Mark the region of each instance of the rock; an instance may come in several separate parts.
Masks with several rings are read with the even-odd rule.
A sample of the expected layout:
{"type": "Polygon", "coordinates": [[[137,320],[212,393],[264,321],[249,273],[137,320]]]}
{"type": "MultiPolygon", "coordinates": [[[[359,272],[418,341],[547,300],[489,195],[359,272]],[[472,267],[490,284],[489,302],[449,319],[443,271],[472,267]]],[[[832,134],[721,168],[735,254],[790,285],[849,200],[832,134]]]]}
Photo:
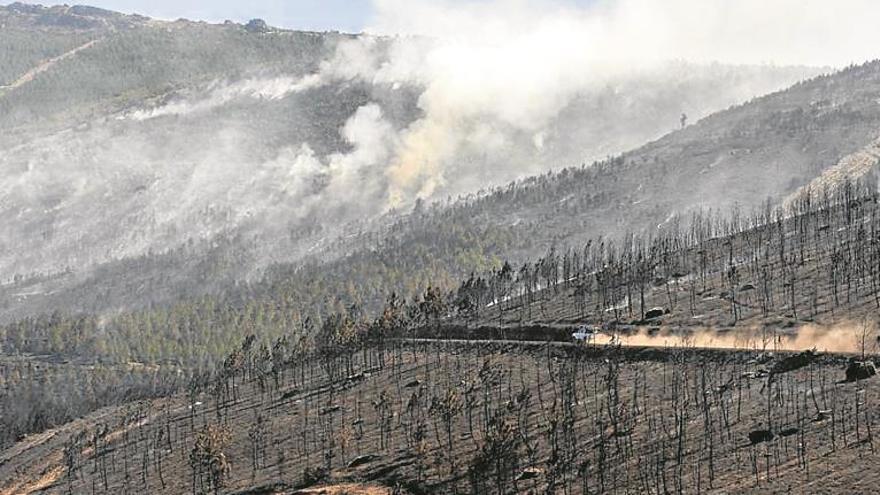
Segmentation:
{"type": "Polygon", "coordinates": [[[245,30],[252,33],[264,33],[270,31],[268,24],[262,19],[251,19],[245,26],[245,30]]]}
{"type": "Polygon", "coordinates": [[[785,437],[790,436],[795,434],[799,432],[798,428],[790,427],[792,428],[787,428],[780,431],[779,434],[780,437],[785,437]]]}
{"type": "Polygon", "coordinates": [[[341,409],[342,408],[338,405],[334,405],[323,408],[320,412],[321,415],[325,415],[330,414],[337,411],[341,409]]]}
{"type": "Polygon", "coordinates": [[[784,358],[773,365],[770,371],[771,374],[779,374],[791,371],[807,366],[816,358],[816,353],[812,350],[808,350],[798,354],[784,358]]]}
{"type": "Polygon", "coordinates": [[[291,389],[291,390],[284,392],[281,398],[281,400],[287,400],[299,394],[301,392],[297,389],[291,389]]]}
{"type": "Polygon", "coordinates": [[[656,307],[648,310],[645,314],[645,320],[650,320],[658,318],[667,313],[662,307],[656,307]]]}
{"type": "Polygon", "coordinates": [[[774,434],[769,430],[756,430],[749,432],[748,437],[752,445],[758,444],[758,443],[770,441],[774,438],[774,434]]]}
{"type": "Polygon", "coordinates": [[[877,374],[876,368],[873,362],[867,361],[863,361],[851,360],[848,365],[845,372],[846,380],[848,382],[852,382],[869,378],[877,374]]]}
{"type": "Polygon", "coordinates": [[[381,456],[376,454],[365,454],[357,457],[348,463],[348,467],[352,468],[373,462],[381,458],[381,456]]]}
{"type": "Polygon", "coordinates": [[[516,481],[522,481],[535,479],[542,475],[543,471],[538,468],[526,468],[516,476],[516,481]]]}

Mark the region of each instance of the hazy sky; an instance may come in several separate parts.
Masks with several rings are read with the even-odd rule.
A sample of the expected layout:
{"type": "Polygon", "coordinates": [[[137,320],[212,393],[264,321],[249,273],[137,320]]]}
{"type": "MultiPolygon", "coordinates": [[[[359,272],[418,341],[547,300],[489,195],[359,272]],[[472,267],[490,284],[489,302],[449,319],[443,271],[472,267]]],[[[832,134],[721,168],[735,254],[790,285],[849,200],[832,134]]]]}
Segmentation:
{"type": "MultiPolygon", "coordinates": [[[[555,38],[553,50],[566,43],[578,42],[600,56],[603,51],[616,60],[675,59],[737,63],[766,63],[838,66],[877,58],[880,44],[880,1],[876,0],[73,0],[79,3],[169,20],[180,18],[218,22],[228,19],[240,22],[259,17],[274,26],[294,29],[427,35],[435,37],[481,38],[508,45],[525,31],[548,34],[555,38]],[[565,33],[571,34],[573,39],[563,39],[565,33]]],[[[53,4],[62,0],[25,0],[53,4]]]]}
{"type": "Polygon", "coordinates": [[[261,18],[274,26],[300,29],[321,30],[359,31],[370,16],[372,0],[171,0],[80,0],[81,3],[128,13],[137,13],[153,17],[167,19],[187,18],[193,20],[220,21],[228,19],[242,22],[254,18],[261,18]]]}
{"type": "MultiPolygon", "coordinates": [[[[358,32],[368,25],[373,15],[373,0],[169,0],[80,0],[76,3],[96,6],[127,13],[137,13],[157,18],[168,19],[186,18],[191,20],[222,21],[228,19],[243,22],[253,18],[262,18],[272,25],[280,27],[313,30],[337,30],[349,32],[358,32]]],[[[590,4],[592,0],[546,0],[546,3],[580,5],[590,4]]],[[[479,0],[453,0],[460,3],[479,3],[479,0]]],[[[48,4],[55,3],[43,1],[48,4]]]]}

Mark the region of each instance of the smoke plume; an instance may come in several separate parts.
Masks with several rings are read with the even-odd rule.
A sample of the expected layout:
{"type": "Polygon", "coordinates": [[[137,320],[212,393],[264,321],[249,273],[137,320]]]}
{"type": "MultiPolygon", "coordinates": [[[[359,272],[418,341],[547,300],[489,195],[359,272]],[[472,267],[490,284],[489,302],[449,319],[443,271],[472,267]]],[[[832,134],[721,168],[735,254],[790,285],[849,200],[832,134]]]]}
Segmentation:
{"type": "MultiPolygon", "coordinates": [[[[292,260],[339,233],[340,226],[409,207],[417,199],[429,200],[468,193],[552,169],[584,164],[635,147],[677,128],[682,112],[694,120],[717,110],[784,87],[825,69],[727,63],[837,64],[863,58],[869,48],[849,42],[827,43],[801,57],[803,32],[826,32],[816,23],[829,23],[825,7],[796,8],[805,26],[756,26],[758,0],[730,4],[721,0],[656,2],[645,0],[600,1],[587,8],[565,3],[499,0],[471,3],[417,0],[375,0],[375,16],[368,31],[384,35],[339,38],[328,57],[306,73],[264,73],[184,88],[74,129],[36,133],[0,156],[0,211],[7,220],[0,226],[0,266],[8,274],[60,270],[174,247],[190,239],[208,239],[227,232],[259,237],[264,262],[292,260]]],[[[780,23],[782,7],[761,6],[780,23]]],[[[868,22],[857,18],[853,32],[868,22]]],[[[848,6],[868,6],[855,0],[848,6]]]]}

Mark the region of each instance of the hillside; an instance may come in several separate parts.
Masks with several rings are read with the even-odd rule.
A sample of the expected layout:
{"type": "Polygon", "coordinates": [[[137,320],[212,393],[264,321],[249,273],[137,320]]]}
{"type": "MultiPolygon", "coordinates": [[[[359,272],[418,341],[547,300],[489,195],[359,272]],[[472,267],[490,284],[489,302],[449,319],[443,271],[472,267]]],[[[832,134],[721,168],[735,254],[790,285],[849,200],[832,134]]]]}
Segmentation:
{"type": "Polygon", "coordinates": [[[684,348],[642,352],[600,347],[589,351],[569,346],[395,345],[309,361],[275,350],[270,361],[244,346],[244,364],[191,389],[187,396],[133,403],[123,408],[101,410],[44,434],[29,436],[0,455],[0,494],[145,492],[258,494],[355,493],[604,493],[618,491],[704,493],[777,493],[784,491],[835,493],[870,490],[874,483],[877,379],[844,383],[843,358],[828,357],[766,377],[768,369],[793,360],[784,354],[769,362],[762,354],[702,352],[684,348]]]}
{"type": "MultiPolygon", "coordinates": [[[[143,491],[251,493],[308,493],[337,490],[358,493],[552,492],[597,493],[633,490],[641,492],[774,493],[784,490],[838,494],[871,489],[878,398],[873,361],[878,354],[875,314],[880,294],[880,208],[875,177],[798,197],[787,210],[765,208],[750,214],[695,215],[690,225],[652,237],[634,237],[625,245],[597,241],[574,251],[550,252],[537,262],[465,280],[452,295],[432,290],[408,304],[392,297],[374,319],[354,308],[296,328],[275,327],[281,333],[268,340],[259,311],[245,315],[241,325],[263,335],[243,339],[220,363],[167,391],[168,396],[103,408],[43,433],[23,435],[0,455],[1,493],[143,491]],[[583,322],[617,337],[616,342],[571,343],[569,333],[583,322]]],[[[31,394],[33,364],[9,363],[6,387],[31,394]]],[[[5,413],[35,400],[13,395],[3,403],[5,413]]],[[[7,346],[19,335],[39,338],[35,333],[7,333],[7,346]]],[[[162,391],[140,388],[147,397],[162,391]]]]}
{"type": "Polygon", "coordinates": [[[518,263],[541,256],[551,246],[576,246],[596,237],[618,238],[627,231],[647,233],[687,221],[691,213],[705,207],[727,212],[736,205],[746,211],[767,200],[780,205],[807,184],[821,184],[824,171],[845,170],[839,177],[865,175],[877,164],[870,152],[880,125],[880,64],[874,62],[809,81],[716,114],[623,155],[586,166],[533,177],[448,203],[424,207],[399,219],[390,216],[370,228],[358,228],[336,246],[335,255],[322,250],[305,263],[273,263],[248,285],[241,285],[235,272],[255,263],[254,248],[274,244],[270,239],[247,237],[211,241],[175,251],[105,264],[98,271],[73,271],[47,278],[24,279],[4,286],[7,318],[42,312],[47,306],[69,313],[101,313],[120,308],[133,308],[181,299],[181,295],[223,294],[233,285],[235,305],[250,299],[285,300],[286,310],[302,314],[358,303],[374,309],[390,290],[408,298],[421,293],[429,284],[448,288],[471,272],[499,268],[502,258],[518,263]]]}
{"type": "MultiPolygon", "coordinates": [[[[110,317],[53,315],[26,319],[2,328],[0,343],[7,353],[46,355],[106,363],[155,363],[165,372],[214,373],[244,334],[271,348],[291,345],[309,357],[316,352],[348,352],[377,345],[386,337],[407,336],[426,338],[549,340],[569,341],[572,330],[585,323],[602,329],[601,340],[613,336],[625,345],[737,347],[758,351],[810,349],[857,353],[877,352],[870,318],[878,303],[878,205],[874,175],[824,191],[816,191],[793,202],[790,210],[763,208],[748,214],[696,214],[688,224],[650,236],[634,236],[622,243],[598,239],[573,249],[551,250],[533,263],[503,264],[458,281],[448,281],[449,293],[436,287],[406,301],[393,294],[394,287],[376,287],[376,298],[386,301],[379,309],[342,300],[359,294],[351,283],[329,303],[319,300],[338,289],[319,275],[344,278],[371,269],[373,277],[428,273],[434,266],[386,269],[365,257],[329,273],[327,264],[290,275],[308,283],[292,284],[288,281],[238,294],[245,299],[206,298],[110,317]]],[[[6,415],[7,432],[41,431],[76,404],[110,405],[100,388],[90,387],[54,395],[24,379],[10,380],[7,396],[0,406],[15,410],[28,403],[33,414],[6,415]]],[[[137,393],[153,394],[156,375],[132,376],[128,386],[137,393]]]]}
{"type": "Polygon", "coordinates": [[[692,120],[760,94],[779,89],[823,71],[819,68],[672,64],[641,69],[576,93],[546,125],[529,133],[499,121],[468,122],[465,130],[475,144],[446,159],[436,190],[391,199],[393,186],[387,165],[403,152],[394,147],[425,118],[423,81],[384,80],[353,72],[351,56],[360,55],[378,66],[388,61],[393,48],[419,47],[420,40],[288,31],[258,24],[211,24],[182,20],[167,22],[76,6],[41,7],[17,3],[0,8],[0,44],[7,48],[0,69],[0,141],[5,151],[0,159],[0,213],[8,220],[0,225],[0,279],[20,283],[2,288],[5,320],[51,307],[67,311],[108,311],[167,303],[183,297],[217,293],[233,284],[258,281],[276,264],[298,264],[305,259],[331,260],[374,242],[368,237],[393,224],[421,198],[428,204],[565,166],[588,163],[656,139],[678,125],[678,116],[685,110],[692,120]],[[480,139],[508,141],[507,151],[487,153],[480,139]],[[202,266],[224,266],[205,277],[202,266]],[[152,287],[148,290],[112,290],[122,287],[152,287]],[[93,289],[94,284],[108,288],[109,295],[93,289]],[[199,286],[185,281],[208,278],[199,286]]]}
{"type": "Polygon", "coordinates": [[[0,493],[350,493],[749,493],[870,491],[879,390],[873,362],[880,353],[875,316],[880,303],[880,60],[824,74],[816,68],[673,63],[641,68],[582,88],[545,116],[489,107],[475,113],[436,107],[436,81],[398,75],[399,51],[428,54],[436,40],[288,31],[265,25],[156,20],[79,6],[44,7],[15,3],[0,12],[0,66],[0,344],[0,493]],[[576,344],[571,333],[583,325],[598,332],[594,341],[576,344]]]}
{"type": "Polygon", "coordinates": [[[859,184],[846,181],[834,187],[806,192],[784,208],[766,206],[748,213],[735,210],[730,214],[697,213],[686,223],[651,236],[632,236],[621,242],[594,239],[577,248],[562,250],[552,249],[539,259],[487,273],[470,275],[446,300],[450,316],[439,330],[427,326],[419,333],[425,337],[438,333],[472,339],[508,337],[532,340],[569,340],[573,328],[585,325],[600,332],[599,339],[619,338],[622,343],[633,345],[687,345],[801,350],[812,347],[833,352],[878,351],[875,339],[858,340],[873,332],[871,323],[880,303],[880,275],[876,263],[880,256],[880,228],[875,174],[870,174],[859,184]]]}

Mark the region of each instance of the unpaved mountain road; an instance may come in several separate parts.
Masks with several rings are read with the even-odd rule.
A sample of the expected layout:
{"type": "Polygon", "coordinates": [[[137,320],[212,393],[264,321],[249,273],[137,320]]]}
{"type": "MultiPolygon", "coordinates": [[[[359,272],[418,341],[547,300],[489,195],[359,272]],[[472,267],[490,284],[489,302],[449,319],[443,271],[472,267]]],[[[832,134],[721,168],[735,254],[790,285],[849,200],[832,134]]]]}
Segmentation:
{"type": "Polygon", "coordinates": [[[36,66],[29,70],[12,83],[10,85],[0,86],[0,96],[6,92],[14,90],[34,80],[39,75],[51,69],[56,64],[62,61],[70,58],[82,51],[90,48],[96,44],[102,41],[102,39],[97,39],[88,42],[60,55],[43,61],[36,66]]]}

